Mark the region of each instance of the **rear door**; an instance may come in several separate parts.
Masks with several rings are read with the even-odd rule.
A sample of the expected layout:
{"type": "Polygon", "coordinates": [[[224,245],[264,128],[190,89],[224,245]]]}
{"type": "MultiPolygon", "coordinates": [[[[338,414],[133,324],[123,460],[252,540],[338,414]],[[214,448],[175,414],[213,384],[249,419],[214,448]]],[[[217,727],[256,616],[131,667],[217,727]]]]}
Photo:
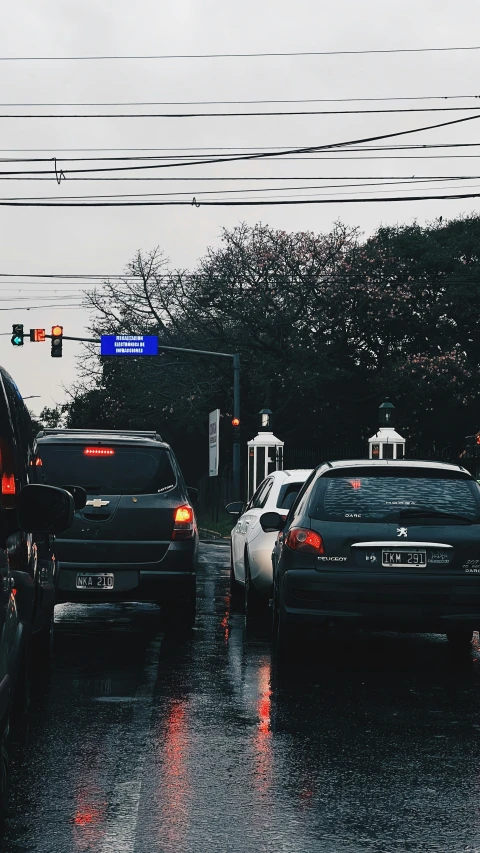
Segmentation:
{"type": "Polygon", "coordinates": [[[169,449],[164,447],[144,446],[112,443],[99,445],[72,442],[56,443],[39,441],[39,450],[45,482],[54,485],[79,485],[87,491],[87,503],[84,509],[76,513],[73,527],[57,541],[57,555],[60,561],[89,565],[106,563],[115,564],[119,568],[131,568],[132,563],[159,562],[171,543],[175,510],[182,498],[181,489],[169,449]]]}

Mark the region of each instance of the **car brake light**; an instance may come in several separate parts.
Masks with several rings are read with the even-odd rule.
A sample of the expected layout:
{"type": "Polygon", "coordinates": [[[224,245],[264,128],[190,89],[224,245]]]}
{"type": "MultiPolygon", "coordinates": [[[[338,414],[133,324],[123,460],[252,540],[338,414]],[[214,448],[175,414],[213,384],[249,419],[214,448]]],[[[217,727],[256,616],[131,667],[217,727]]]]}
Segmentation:
{"type": "Polygon", "coordinates": [[[84,455],[91,457],[107,457],[115,455],[115,449],[108,447],[85,447],[83,451],[84,455]]]}
{"type": "Polygon", "coordinates": [[[324,554],[324,545],[322,537],[317,533],[311,530],[302,528],[292,528],[289,532],[285,540],[286,545],[293,550],[304,553],[317,554],[324,554]]]}
{"type": "Polygon", "coordinates": [[[174,521],[174,525],[172,533],[172,539],[177,539],[175,540],[192,538],[194,534],[194,515],[192,507],[188,505],[181,505],[175,510],[174,521]]]}
{"type": "Polygon", "coordinates": [[[15,475],[2,474],[2,495],[16,495],[16,490],[15,475]]]}
{"type": "Polygon", "coordinates": [[[175,513],[175,523],[193,522],[193,511],[191,507],[187,505],[183,505],[185,506],[178,507],[175,513]]]}
{"type": "Polygon", "coordinates": [[[38,467],[39,467],[43,466],[43,462],[41,458],[39,457],[37,457],[35,462],[35,466],[38,467]]]}

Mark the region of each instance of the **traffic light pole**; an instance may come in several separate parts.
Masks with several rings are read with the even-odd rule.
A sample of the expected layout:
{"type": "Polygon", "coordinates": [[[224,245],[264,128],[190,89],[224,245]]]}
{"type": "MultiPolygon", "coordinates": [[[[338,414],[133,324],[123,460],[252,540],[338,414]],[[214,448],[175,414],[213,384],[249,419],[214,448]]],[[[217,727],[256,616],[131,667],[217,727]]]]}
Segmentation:
{"type": "MultiPolygon", "coordinates": [[[[235,423],[233,426],[233,456],[232,460],[233,476],[233,487],[235,500],[240,500],[240,462],[241,458],[240,445],[240,357],[239,353],[227,353],[201,350],[190,348],[175,347],[158,344],[158,350],[202,355],[210,357],[223,358],[231,359],[233,364],[233,420],[235,423]]],[[[62,339],[76,341],[99,344],[102,342],[99,338],[93,338],[70,336],[62,334],[62,339]]],[[[51,339],[55,336],[45,334],[45,338],[51,339]]],[[[29,336],[26,334],[22,334],[22,338],[29,336]]]]}

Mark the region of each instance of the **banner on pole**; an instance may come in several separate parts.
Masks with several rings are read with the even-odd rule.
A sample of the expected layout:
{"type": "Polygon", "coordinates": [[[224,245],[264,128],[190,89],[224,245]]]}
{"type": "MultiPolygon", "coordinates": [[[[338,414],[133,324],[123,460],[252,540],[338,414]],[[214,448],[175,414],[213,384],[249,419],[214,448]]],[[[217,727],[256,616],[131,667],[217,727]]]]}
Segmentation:
{"type": "Polygon", "coordinates": [[[219,447],[219,433],[220,411],[221,410],[217,409],[209,413],[209,476],[218,476],[219,447]]]}

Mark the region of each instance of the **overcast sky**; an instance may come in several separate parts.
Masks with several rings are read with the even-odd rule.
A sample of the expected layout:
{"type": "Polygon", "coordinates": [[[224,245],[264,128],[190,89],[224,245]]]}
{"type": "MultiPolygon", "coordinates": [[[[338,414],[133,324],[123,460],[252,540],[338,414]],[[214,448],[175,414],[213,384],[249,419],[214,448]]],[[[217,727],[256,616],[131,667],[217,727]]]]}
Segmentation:
{"type": "MultiPolygon", "coordinates": [[[[208,0],[127,0],[18,0],[3,7],[0,37],[0,57],[41,56],[184,54],[380,49],[474,45],[479,42],[480,6],[477,0],[404,0],[397,2],[342,0],[328,4],[305,0],[243,0],[242,4],[208,0]]],[[[368,176],[472,176],[463,192],[479,191],[477,148],[440,150],[441,158],[416,159],[386,155],[381,159],[327,159],[291,160],[192,167],[170,173],[192,179],[187,181],[70,181],[66,156],[94,156],[84,149],[170,149],[207,147],[251,148],[318,145],[428,125],[470,114],[447,112],[409,114],[168,119],[0,119],[2,157],[55,157],[68,174],[59,187],[54,176],[47,180],[1,182],[0,197],[66,196],[181,191],[198,198],[202,190],[269,188],[264,195],[300,195],[273,189],[275,183],[199,182],[200,176],[285,177],[285,186],[329,185],[330,178],[368,176]]],[[[478,87],[480,51],[333,56],[99,61],[32,61],[0,62],[1,103],[6,104],[374,98],[475,95],[478,87]]],[[[446,218],[478,210],[478,200],[228,208],[191,207],[86,209],[0,208],[0,272],[11,274],[120,274],[136,250],[161,245],[174,266],[191,267],[210,245],[218,245],[222,227],[230,228],[242,220],[252,225],[259,220],[286,230],[328,231],[336,218],[357,226],[368,236],[380,223],[426,222],[440,215],[446,218]]],[[[3,278],[0,306],[0,321],[0,362],[11,372],[24,396],[42,395],[29,402],[34,412],[65,399],[64,387],[74,382],[79,345],[65,342],[63,359],[51,360],[49,344],[29,344],[15,350],[10,343],[11,323],[23,322],[26,328],[62,323],[65,334],[80,335],[88,325],[88,313],[82,308],[29,308],[49,296],[53,306],[80,292],[73,283],[45,284],[3,278]]],[[[471,122],[398,139],[398,143],[480,142],[478,122],[471,122]]],[[[394,103],[283,105],[282,109],[322,109],[423,106],[399,101],[394,103]]],[[[2,113],[71,112],[76,108],[0,107],[2,113]]],[[[278,105],[186,108],[192,111],[279,109],[278,105]]],[[[179,111],[173,107],[127,108],[131,111],[179,111]]],[[[371,192],[400,195],[390,187],[378,187],[371,192]]],[[[449,106],[475,105],[475,101],[448,101],[449,106]]],[[[19,168],[39,168],[39,164],[20,164],[19,168]]],[[[112,150],[96,156],[119,156],[112,150]]],[[[429,190],[441,192],[437,182],[429,190]]],[[[453,191],[462,192],[457,181],[453,191]]]]}

